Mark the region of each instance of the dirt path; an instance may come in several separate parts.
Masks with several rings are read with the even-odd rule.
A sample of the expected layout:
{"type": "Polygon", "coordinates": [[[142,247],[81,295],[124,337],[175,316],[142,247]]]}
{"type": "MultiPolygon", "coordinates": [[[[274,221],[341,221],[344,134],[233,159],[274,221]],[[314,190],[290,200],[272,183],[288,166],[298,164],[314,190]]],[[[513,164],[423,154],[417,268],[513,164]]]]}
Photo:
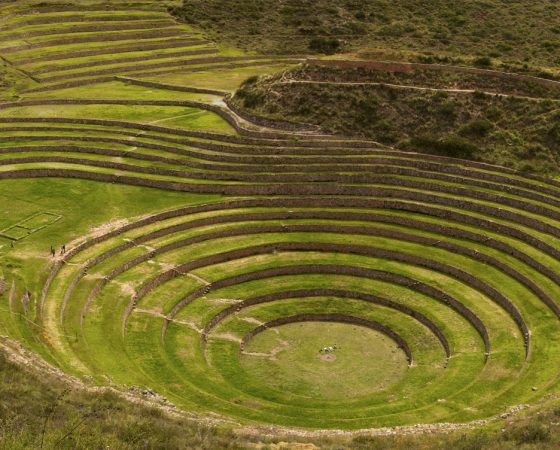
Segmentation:
{"type": "Polygon", "coordinates": [[[491,96],[497,95],[502,97],[515,98],[536,101],[545,101],[560,102],[560,99],[526,96],[511,94],[506,94],[498,92],[487,91],[483,91],[476,89],[441,88],[412,85],[404,85],[380,82],[339,82],[308,80],[284,79],[275,83],[276,84],[320,84],[338,86],[385,86],[400,89],[406,89],[424,91],[440,92],[459,93],[468,93],[470,94],[478,92],[491,96]]]}
{"type": "MultiPolygon", "coordinates": [[[[135,308],[132,313],[137,313],[149,315],[158,318],[166,320],[167,316],[163,312],[161,309],[153,309],[135,308]]],[[[203,329],[198,327],[194,322],[187,321],[185,320],[175,319],[171,321],[174,322],[172,323],[183,325],[190,328],[200,334],[203,334],[203,329]]]]}
{"type": "Polygon", "coordinates": [[[232,333],[215,333],[210,336],[210,338],[212,338],[228,340],[234,342],[239,343],[243,342],[241,338],[232,333]]]}
{"type": "Polygon", "coordinates": [[[150,315],[156,317],[165,319],[166,316],[163,314],[161,310],[157,309],[152,309],[136,308],[132,311],[135,313],[145,314],[150,315]]]}
{"type": "Polygon", "coordinates": [[[286,349],[290,347],[289,342],[283,340],[279,340],[279,344],[267,353],[263,352],[252,352],[242,351],[243,355],[259,357],[264,357],[268,359],[275,360],[277,354],[286,349]]]}
{"type": "Polygon", "coordinates": [[[193,273],[189,272],[186,275],[191,278],[197,281],[202,284],[207,286],[211,284],[209,281],[193,273]]]}

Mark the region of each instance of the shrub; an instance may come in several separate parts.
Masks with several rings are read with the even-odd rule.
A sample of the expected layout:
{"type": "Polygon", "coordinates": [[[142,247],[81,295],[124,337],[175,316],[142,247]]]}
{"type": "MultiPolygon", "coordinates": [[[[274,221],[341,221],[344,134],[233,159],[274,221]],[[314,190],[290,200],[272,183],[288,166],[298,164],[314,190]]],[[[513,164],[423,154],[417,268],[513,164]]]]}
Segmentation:
{"type": "Polygon", "coordinates": [[[519,444],[529,444],[533,443],[546,442],[550,440],[550,431],[541,424],[537,423],[529,423],[527,425],[510,430],[505,436],[506,440],[512,440],[519,444]]]}
{"type": "Polygon", "coordinates": [[[464,136],[476,137],[481,138],[487,136],[489,132],[493,129],[494,125],[489,121],[485,119],[474,119],[464,125],[459,129],[459,135],[464,136]]]}
{"type": "Polygon", "coordinates": [[[455,103],[452,101],[447,101],[440,104],[435,105],[434,109],[437,114],[445,119],[449,121],[453,121],[457,116],[457,109],[455,103]]]}
{"type": "Polygon", "coordinates": [[[329,55],[336,53],[339,49],[341,45],[339,39],[331,38],[317,37],[310,40],[309,48],[313,51],[329,55]]]}
{"type": "Polygon", "coordinates": [[[465,139],[458,136],[452,136],[444,138],[439,138],[429,135],[414,136],[410,142],[412,148],[422,152],[433,153],[460,158],[469,158],[476,152],[477,147],[465,139]]]}
{"type": "Polygon", "coordinates": [[[389,448],[389,444],[385,441],[377,437],[373,436],[362,435],[358,435],[352,439],[352,448],[359,450],[363,449],[366,450],[383,450],[389,448]]]}
{"type": "Polygon", "coordinates": [[[489,95],[483,92],[479,91],[475,91],[472,95],[474,100],[486,100],[489,96],[489,95]]]}
{"type": "Polygon", "coordinates": [[[488,108],[486,112],[486,116],[491,120],[497,120],[501,118],[503,114],[503,111],[498,108],[494,106],[489,108],[488,108]]]}
{"type": "Polygon", "coordinates": [[[558,145],[559,142],[560,144],[560,125],[559,123],[555,123],[548,131],[547,135],[547,139],[550,143],[554,145],[554,144],[558,145]]]}
{"type": "Polygon", "coordinates": [[[490,448],[491,440],[487,435],[478,434],[474,434],[470,435],[463,434],[457,439],[453,443],[452,447],[456,450],[482,450],[486,448],[490,448]]]}
{"type": "Polygon", "coordinates": [[[549,72],[545,71],[539,71],[537,74],[538,77],[552,80],[557,80],[557,77],[553,74],[549,72]]]}
{"type": "Polygon", "coordinates": [[[263,95],[258,92],[249,88],[241,88],[235,93],[235,97],[243,101],[243,106],[250,109],[255,108],[262,105],[264,101],[263,95]]]}
{"type": "Polygon", "coordinates": [[[544,41],[540,44],[542,48],[543,48],[550,52],[556,51],[560,46],[560,42],[554,41],[544,41]]]}
{"type": "Polygon", "coordinates": [[[243,87],[256,84],[257,80],[258,82],[259,76],[257,75],[253,75],[245,80],[242,84],[242,88],[243,87]]]}
{"type": "Polygon", "coordinates": [[[474,60],[474,64],[481,67],[488,67],[492,66],[492,60],[488,57],[479,57],[474,60]]]}

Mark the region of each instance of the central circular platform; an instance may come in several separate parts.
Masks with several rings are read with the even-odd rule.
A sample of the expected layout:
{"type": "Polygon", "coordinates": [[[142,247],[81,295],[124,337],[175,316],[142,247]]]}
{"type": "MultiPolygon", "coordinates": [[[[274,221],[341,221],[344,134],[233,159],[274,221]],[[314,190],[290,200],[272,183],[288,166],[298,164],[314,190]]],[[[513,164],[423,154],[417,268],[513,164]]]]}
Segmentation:
{"type": "Polygon", "coordinates": [[[338,399],[360,397],[385,389],[402,378],[406,374],[408,364],[406,356],[393,340],[381,333],[365,327],[352,324],[320,322],[301,322],[281,325],[258,334],[249,341],[241,355],[242,366],[245,370],[270,388],[303,396],[325,399],[338,399]],[[336,349],[321,350],[336,345],[336,349]]]}

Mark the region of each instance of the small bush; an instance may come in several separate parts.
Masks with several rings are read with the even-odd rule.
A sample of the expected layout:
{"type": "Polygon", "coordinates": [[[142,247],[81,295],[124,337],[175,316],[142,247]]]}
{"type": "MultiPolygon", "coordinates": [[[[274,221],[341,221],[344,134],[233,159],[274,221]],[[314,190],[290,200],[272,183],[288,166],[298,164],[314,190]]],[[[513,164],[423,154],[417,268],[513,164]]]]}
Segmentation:
{"type": "Polygon", "coordinates": [[[490,96],[484,92],[479,91],[475,91],[472,95],[474,100],[485,100],[490,96]]]}
{"type": "Polygon", "coordinates": [[[473,434],[469,435],[463,434],[457,439],[453,443],[452,448],[455,450],[482,450],[486,448],[490,448],[491,440],[489,436],[480,434],[473,434]]]}
{"type": "Polygon", "coordinates": [[[482,67],[488,67],[492,66],[492,60],[488,57],[479,57],[474,60],[474,64],[477,66],[482,67]]]}
{"type": "Polygon", "coordinates": [[[452,101],[447,101],[440,104],[435,105],[434,109],[437,114],[445,119],[449,121],[453,121],[457,116],[457,109],[456,104],[452,101]]]}
{"type": "Polygon", "coordinates": [[[262,105],[264,101],[262,94],[255,90],[245,84],[242,88],[241,88],[235,93],[235,97],[243,101],[243,106],[250,109],[255,108],[262,105]]]}
{"type": "Polygon", "coordinates": [[[541,47],[545,49],[550,52],[556,51],[560,46],[560,42],[554,41],[544,41],[540,43],[541,47]]]}
{"type": "Polygon", "coordinates": [[[557,80],[558,78],[553,74],[549,72],[545,71],[540,71],[537,73],[537,77],[547,79],[553,80],[557,80]]]}
{"type": "Polygon", "coordinates": [[[413,137],[410,142],[411,147],[419,151],[460,158],[469,158],[474,154],[477,147],[462,137],[456,136],[452,136],[444,138],[439,138],[428,135],[419,136],[413,137]]]}
{"type": "Polygon", "coordinates": [[[548,130],[547,135],[547,140],[552,144],[556,144],[557,146],[560,142],[560,124],[556,123],[548,130]]]}
{"type": "Polygon", "coordinates": [[[317,37],[310,40],[309,46],[310,50],[328,55],[336,53],[339,49],[341,44],[338,39],[332,38],[317,37]]]}
{"type": "Polygon", "coordinates": [[[482,138],[487,136],[489,132],[493,129],[494,125],[489,121],[485,119],[475,119],[462,126],[459,130],[459,134],[462,136],[475,137],[482,138]]]}
{"type": "Polygon", "coordinates": [[[259,76],[257,75],[253,75],[245,80],[242,84],[242,86],[247,86],[256,84],[257,80],[258,82],[259,76]]]}
{"type": "Polygon", "coordinates": [[[540,443],[549,441],[551,437],[550,435],[550,431],[541,424],[537,423],[528,423],[530,424],[521,427],[515,428],[509,431],[505,436],[506,440],[512,440],[519,444],[523,444],[540,443]]]}
{"type": "Polygon", "coordinates": [[[382,450],[390,448],[387,442],[377,437],[373,436],[359,435],[354,437],[352,441],[352,448],[358,450],[382,450]]]}

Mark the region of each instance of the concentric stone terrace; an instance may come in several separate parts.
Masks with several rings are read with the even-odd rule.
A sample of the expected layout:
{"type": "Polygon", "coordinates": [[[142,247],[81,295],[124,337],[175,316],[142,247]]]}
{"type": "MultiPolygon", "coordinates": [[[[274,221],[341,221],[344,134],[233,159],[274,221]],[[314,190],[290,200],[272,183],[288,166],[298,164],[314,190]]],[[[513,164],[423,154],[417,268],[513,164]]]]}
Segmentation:
{"type": "Polygon", "coordinates": [[[37,17],[16,11],[0,32],[0,50],[19,71],[29,72],[36,82],[21,101],[0,103],[0,179],[72,178],[140,187],[134,192],[185,195],[184,206],[110,223],[67,244],[66,254],[40,258],[41,295],[30,296],[18,280],[0,283],[0,293],[9,303],[0,309],[0,325],[13,321],[22,341],[71,374],[91,377],[94,383],[147,386],[187,411],[224,416],[241,423],[263,423],[290,426],[349,429],[443,421],[461,422],[493,416],[516,404],[532,402],[557,389],[560,348],[560,184],[491,165],[383,148],[371,141],[322,135],[305,125],[270,124],[229,109],[216,86],[194,88],[171,77],[156,82],[148,76],[164,71],[205,71],[227,79],[242,65],[288,64],[285,59],[216,56],[217,49],[190,29],[191,37],[163,11],[141,7],[135,12],[55,7],[43,9],[37,17]],[[59,33],[51,36],[51,22],[59,33]]]}
{"type": "Polygon", "coordinates": [[[202,185],[268,195],[262,198],[234,199],[167,211],[131,222],[73,247],[54,267],[42,292],[41,315],[58,360],[69,371],[96,376],[106,374],[115,382],[149,385],[184,408],[285,425],[352,428],[430,421],[468,420],[493,415],[516,403],[529,401],[557,384],[557,375],[548,362],[558,356],[558,208],[557,194],[560,189],[555,183],[522,177],[497,167],[369,148],[365,143],[326,141],[308,138],[297,142],[297,149],[279,141],[259,142],[260,156],[250,156],[253,147],[235,147],[249,163],[256,157],[264,177],[292,171],[308,183],[264,185],[260,183],[202,185]],[[313,182],[324,170],[339,184],[313,182]],[[330,358],[318,351],[338,340],[339,345],[330,358]],[[346,159],[353,160],[347,167],[328,163],[346,159]],[[286,195],[296,186],[305,193],[299,196],[286,195]],[[275,156],[300,152],[317,156],[275,156]],[[356,366],[347,372],[346,357],[356,366]],[[279,164],[263,165],[269,158],[279,164]]]}

